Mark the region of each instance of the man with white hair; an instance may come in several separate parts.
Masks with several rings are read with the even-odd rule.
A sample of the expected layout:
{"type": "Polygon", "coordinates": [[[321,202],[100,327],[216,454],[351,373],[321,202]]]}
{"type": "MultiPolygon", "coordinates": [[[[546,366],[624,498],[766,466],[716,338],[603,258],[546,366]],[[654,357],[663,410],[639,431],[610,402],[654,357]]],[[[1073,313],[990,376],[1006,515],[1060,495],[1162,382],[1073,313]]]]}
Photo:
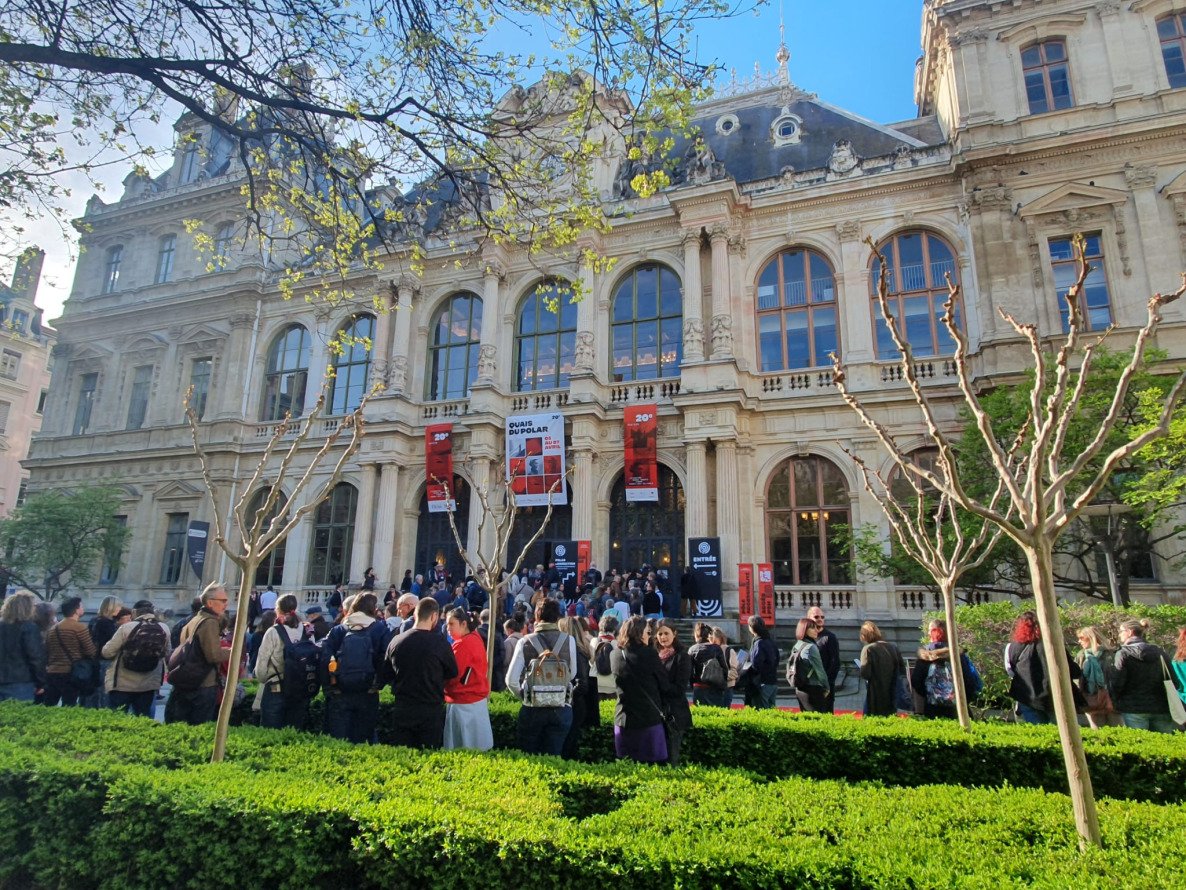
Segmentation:
{"type": "Polygon", "coordinates": [[[410,630],[416,624],[414,615],[420,598],[411,592],[400,596],[396,602],[397,614],[400,622],[393,630],[393,634],[398,634],[410,630]]]}
{"type": "Polygon", "coordinates": [[[192,639],[193,645],[188,647],[184,664],[171,665],[169,680],[174,688],[166,704],[165,723],[184,722],[194,725],[214,721],[217,711],[218,667],[229,660],[231,650],[222,648],[220,622],[227,609],[229,598],[225,585],[221,582],[212,582],[201,593],[201,610],[182,628],[178,648],[185,647],[192,639]]]}

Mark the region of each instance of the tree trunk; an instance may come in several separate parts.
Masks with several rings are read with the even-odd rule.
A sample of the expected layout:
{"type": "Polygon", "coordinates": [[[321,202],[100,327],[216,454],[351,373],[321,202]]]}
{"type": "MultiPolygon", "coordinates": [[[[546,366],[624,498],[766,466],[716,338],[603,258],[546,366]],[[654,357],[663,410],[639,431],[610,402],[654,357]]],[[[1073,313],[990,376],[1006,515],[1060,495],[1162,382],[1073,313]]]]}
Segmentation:
{"type": "Polygon", "coordinates": [[[494,648],[496,644],[498,621],[501,616],[502,611],[499,605],[504,585],[497,584],[493,590],[488,592],[488,596],[490,615],[487,638],[487,650],[486,654],[487,660],[488,681],[489,687],[493,690],[494,674],[494,648]]]}
{"type": "Polygon", "coordinates": [[[230,719],[234,704],[235,691],[239,680],[239,669],[245,645],[247,626],[248,609],[252,584],[258,565],[258,560],[249,560],[241,566],[241,579],[237,601],[232,645],[227,680],[217,718],[214,746],[211,762],[218,763],[224,759],[230,719]]]}
{"type": "Polygon", "coordinates": [[[954,579],[945,579],[939,583],[944,602],[949,654],[958,720],[962,728],[970,731],[971,725],[968,703],[968,693],[962,669],[962,651],[958,638],[955,608],[956,602],[954,579]]]}
{"type": "Polygon", "coordinates": [[[1060,738],[1077,831],[1080,836],[1080,848],[1086,850],[1090,845],[1101,846],[1101,836],[1093,790],[1074,704],[1069,667],[1054,586],[1052,546],[1047,542],[1039,541],[1033,546],[1025,546],[1025,550],[1036,604],[1054,709],[1060,738]]]}

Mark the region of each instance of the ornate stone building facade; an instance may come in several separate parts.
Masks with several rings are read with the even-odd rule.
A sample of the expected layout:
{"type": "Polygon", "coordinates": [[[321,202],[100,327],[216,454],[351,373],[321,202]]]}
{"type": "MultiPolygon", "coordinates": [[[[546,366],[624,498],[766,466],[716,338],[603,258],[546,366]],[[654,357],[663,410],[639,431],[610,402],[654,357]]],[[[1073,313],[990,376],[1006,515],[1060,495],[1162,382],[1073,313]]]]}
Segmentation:
{"type": "MultiPolygon", "coordinates": [[[[428,231],[423,275],[390,268],[359,288],[388,298],[393,311],[373,315],[282,301],[269,264],[237,247],[240,171],[220,138],[183,119],[208,150],[180,153],[173,169],[154,181],[130,176],[119,202],[92,201],[75,286],[63,317],[46,422],[28,463],[38,487],[101,481],[122,485],[132,542],[122,569],[106,573],[107,589],[166,602],[187,600],[198,584],[181,555],[188,521],[211,518],[179,405],[185,388],[194,385],[225,498],[232,497],[285,409],[309,410],[321,367],[336,364],[331,413],[313,435],[324,435],[373,379],[388,386],[369,406],[366,442],[330,501],[298,529],[260,577],[314,599],[340,575],[357,581],[370,565],[384,584],[450,550],[445,519],[425,511],[424,425],[445,419],[454,423],[460,522],[474,540],[469,482],[498,473],[505,417],[556,409],[567,418],[572,506],[557,511],[545,538],[590,540],[598,566],[667,565],[678,575],[688,536],[720,535],[726,572],[725,609],[736,611],[736,563],[773,563],[780,621],[820,603],[838,619],[914,622],[930,597],[855,575],[836,528],[883,521],[843,450],[850,448],[882,468],[888,463],[831,386],[827,355],[842,353],[853,385],[905,442],[923,444],[922,429],[871,298],[870,236],[891,258],[895,301],[927,386],[955,421],[950,344],[938,320],[948,272],[964,287],[960,317],[973,343],[975,372],[986,386],[1018,378],[1027,357],[997,316],[1002,308],[1058,331],[1069,236],[1086,232],[1096,265],[1087,295],[1093,329],[1115,322],[1123,344],[1152,290],[1174,288],[1186,261],[1186,4],[1181,0],[1127,2],[931,0],[923,4],[923,54],[916,71],[917,119],[882,125],[859,118],[795,87],[784,73],[725,91],[697,111],[703,142],[679,148],[672,187],[644,199],[629,188],[636,166],[607,167],[601,187],[613,224],[588,245],[617,261],[610,273],[559,267],[542,274],[523,254],[491,247],[458,253],[445,236],[428,231]],[[623,491],[623,406],[654,402],[659,408],[660,502],[627,506],[623,491]],[[194,252],[181,221],[202,219],[228,259],[212,266],[194,252]],[[586,298],[551,312],[543,304],[549,281],[581,278],[586,298]],[[331,356],[326,345],[340,328],[374,338],[374,352],[331,356]]],[[[1181,598],[1172,567],[1157,557],[1133,594],[1150,599],[1181,598]]],[[[1186,359],[1183,309],[1173,306],[1158,341],[1174,361],[1186,359]]],[[[204,581],[227,574],[228,564],[212,551],[204,581]]]]}

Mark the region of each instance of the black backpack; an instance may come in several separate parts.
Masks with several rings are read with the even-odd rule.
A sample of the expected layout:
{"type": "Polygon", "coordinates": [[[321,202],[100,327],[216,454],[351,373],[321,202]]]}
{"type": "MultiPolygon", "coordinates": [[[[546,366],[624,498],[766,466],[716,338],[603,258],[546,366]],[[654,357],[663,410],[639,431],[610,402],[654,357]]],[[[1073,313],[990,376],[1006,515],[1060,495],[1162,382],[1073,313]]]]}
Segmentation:
{"type": "Polygon", "coordinates": [[[607,677],[612,675],[612,663],[611,659],[613,648],[613,641],[607,640],[597,643],[594,654],[595,668],[598,675],[607,677]]]}
{"type": "Polygon", "coordinates": [[[148,673],[156,670],[167,653],[169,639],[165,629],[154,619],[137,622],[137,626],[130,633],[124,643],[120,655],[122,667],[136,673],[148,673]]]}
{"type": "Polygon", "coordinates": [[[274,625],[274,630],[279,636],[283,646],[283,673],[280,680],[283,697],[288,700],[301,701],[312,699],[319,692],[321,685],[319,675],[320,649],[313,640],[310,634],[303,632],[300,640],[294,643],[280,625],[274,625]]]}
{"type": "MultiPolygon", "coordinates": [[[[167,662],[168,681],[176,691],[189,692],[199,689],[214,666],[207,661],[197,636],[196,630],[190,638],[173,650],[167,662]]],[[[191,621],[213,620],[195,616],[191,621]]]]}
{"type": "Polygon", "coordinates": [[[336,669],[331,678],[331,682],[340,691],[345,693],[364,692],[371,690],[375,686],[374,643],[372,631],[368,628],[348,629],[340,640],[338,649],[334,656],[336,660],[336,669]]]}

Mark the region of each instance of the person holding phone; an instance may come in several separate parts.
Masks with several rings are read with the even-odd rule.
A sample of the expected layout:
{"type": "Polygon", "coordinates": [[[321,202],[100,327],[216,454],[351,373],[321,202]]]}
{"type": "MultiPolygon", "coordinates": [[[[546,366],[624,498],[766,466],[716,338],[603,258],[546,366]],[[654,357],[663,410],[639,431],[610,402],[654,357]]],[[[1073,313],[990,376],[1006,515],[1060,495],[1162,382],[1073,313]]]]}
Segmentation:
{"type": "Polygon", "coordinates": [[[474,632],[470,616],[464,609],[456,608],[447,613],[446,624],[459,674],[445,683],[446,716],[444,738],[444,749],[464,748],[485,751],[494,747],[489,715],[488,702],[490,690],[487,668],[486,647],[480,634],[474,632]]]}

